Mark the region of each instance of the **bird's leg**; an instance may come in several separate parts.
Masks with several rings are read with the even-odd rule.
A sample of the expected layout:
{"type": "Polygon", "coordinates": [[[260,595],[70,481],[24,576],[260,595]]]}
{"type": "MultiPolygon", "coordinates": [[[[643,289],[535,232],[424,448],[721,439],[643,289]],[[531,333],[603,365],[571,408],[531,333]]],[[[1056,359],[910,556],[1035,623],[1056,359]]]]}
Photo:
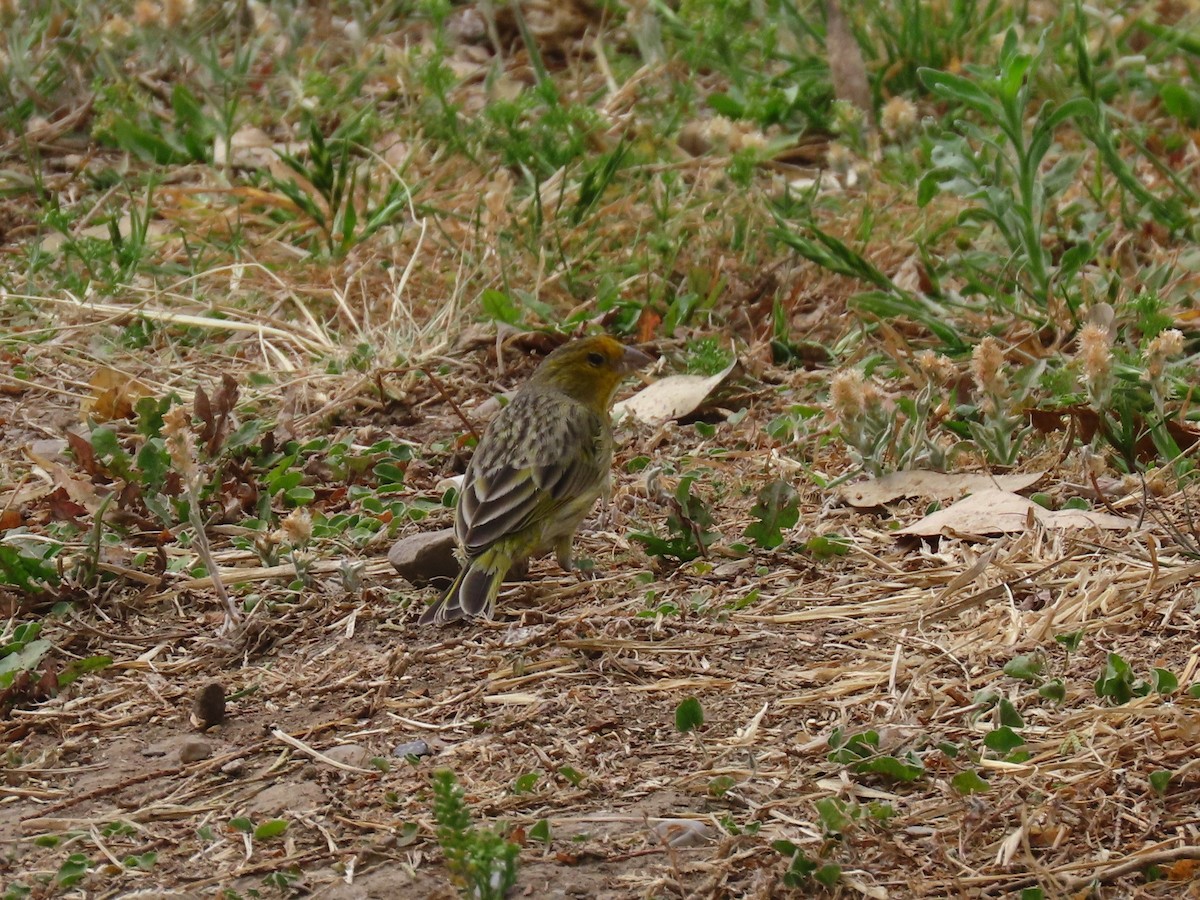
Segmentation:
{"type": "Polygon", "coordinates": [[[571,537],[567,537],[559,540],[555,545],[557,560],[561,568],[566,572],[574,571],[580,579],[589,580],[597,577],[597,573],[590,559],[585,558],[581,564],[577,564],[573,558],[571,537]]]}
{"type": "Polygon", "coordinates": [[[510,581],[523,581],[527,579],[528,574],[529,562],[528,558],[522,558],[515,561],[509,569],[505,580],[510,581]]]}
{"type": "Polygon", "coordinates": [[[555,544],[555,549],[557,562],[564,571],[569,572],[574,569],[574,564],[572,554],[572,541],[573,535],[569,534],[557,540],[555,544]]]}
{"type": "Polygon", "coordinates": [[[612,528],[614,513],[612,502],[612,496],[613,492],[611,479],[606,481],[603,490],[599,499],[599,509],[597,517],[597,524],[600,530],[607,531],[612,528]]]}

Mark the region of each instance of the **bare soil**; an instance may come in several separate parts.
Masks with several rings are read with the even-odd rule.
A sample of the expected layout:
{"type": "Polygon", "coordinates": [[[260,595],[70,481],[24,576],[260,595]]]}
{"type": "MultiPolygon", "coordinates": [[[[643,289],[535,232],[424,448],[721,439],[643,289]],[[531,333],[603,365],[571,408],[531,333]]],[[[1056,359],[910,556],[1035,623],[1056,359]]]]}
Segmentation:
{"type": "MultiPolygon", "coordinates": [[[[549,559],[504,592],[499,620],[433,631],[414,624],[432,589],[415,589],[389,571],[386,538],[361,551],[323,544],[303,590],[213,534],[226,583],[240,567],[262,600],[242,624],[226,628],[221,606],[203,577],[172,576],[149,585],[118,578],[79,588],[69,609],[45,622],[60,661],[102,653],[114,662],[52,698],[16,704],[2,725],[9,750],[0,813],[5,878],[53,895],[53,876],[70,853],[86,854],[91,871],[66,894],[210,897],[226,891],[347,898],[454,896],[435,837],[429,782],[435,768],[455,771],[477,821],[500,825],[523,844],[516,897],[780,897],[788,862],[770,844],[789,839],[813,860],[842,866],[836,895],[879,897],[1003,896],[1036,884],[1055,896],[1175,897],[1190,889],[1196,852],[1195,699],[1151,694],[1118,706],[1097,697],[1093,685],[1112,650],[1145,675],[1151,665],[1168,668],[1187,686],[1196,676],[1194,565],[1166,546],[1146,552],[1155,521],[1131,533],[1046,533],[905,545],[890,531],[923,515],[925,501],[901,501],[886,510],[853,511],[799,472],[796,450],[768,439],[765,425],[789,404],[772,379],[794,389],[812,376],[765,369],[764,381],[744,380],[728,404],[750,408],[746,417],[706,438],[691,425],[622,429],[612,509],[585,528],[577,551],[596,565],[590,577],[561,573],[549,559]],[[646,473],[688,461],[709,471],[696,490],[716,503],[722,537],[708,557],[682,566],[648,558],[627,536],[631,528],[662,528],[663,510],[646,473]],[[801,493],[802,521],[775,552],[735,551],[757,485],[787,477],[801,493]],[[926,771],[909,783],[856,772],[830,758],[833,730],[879,733],[880,753],[921,758],[926,771]],[[999,715],[980,691],[1010,700],[1022,717],[1027,759],[1012,762],[982,744],[999,715]],[[1062,678],[1066,699],[1057,705],[1002,669],[1015,655],[1043,651],[1046,678],[1062,678]],[[201,734],[191,721],[192,701],[214,679],[229,695],[227,721],[201,734]],[[806,538],[830,532],[849,537],[849,553],[820,559],[803,550],[806,538]],[[238,818],[289,821],[283,836],[259,841],[229,826],[238,818]],[[706,722],[694,735],[675,730],[675,707],[688,696],[700,699],[706,722]],[[833,835],[815,804],[838,797],[851,818],[833,835]],[[950,780],[967,769],[987,780],[987,791],[964,796],[950,780]],[[675,819],[698,821],[694,843],[669,844],[675,819]],[[1149,775],[1161,769],[1174,773],[1164,797],[1150,789],[1149,775]],[[1084,629],[1077,651],[1067,653],[1053,638],[1084,629]],[[355,586],[338,574],[345,562],[365,563],[355,586]],[[551,827],[548,847],[527,836],[543,818],[551,827]],[[150,851],[158,855],[148,872],[123,862],[150,851]],[[420,741],[429,754],[407,760],[393,754],[420,741]],[[536,772],[534,788],[518,793],[515,781],[536,772]],[[635,456],[651,457],[648,470],[627,471],[635,456]]],[[[65,400],[35,390],[2,401],[9,447],[61,432],[65,400]]],[[[364,439],[402,416],[406,436],[422,442],[454,430],[454,414],[440,397],[420,407],[365,412],[364,439]]],[[[462,462],[453,454],[413,468],[413,493],[429,493],[462,462]]],[[[817,472],[846,465],[837,448],[817,442],[801,450],[817,472]]],[[[1046,490],[1066,494],[1079,480],[1060,470],[1046,479],[1046,490]]],[[[446,526],[449,509],[397,532],[446,526]]],[[[1137,510],[1137,492],[1109,498],[1119,508],[1137,510]]],[[[1160,501],[1181,515],[1186,496],[1160,501]]]]}

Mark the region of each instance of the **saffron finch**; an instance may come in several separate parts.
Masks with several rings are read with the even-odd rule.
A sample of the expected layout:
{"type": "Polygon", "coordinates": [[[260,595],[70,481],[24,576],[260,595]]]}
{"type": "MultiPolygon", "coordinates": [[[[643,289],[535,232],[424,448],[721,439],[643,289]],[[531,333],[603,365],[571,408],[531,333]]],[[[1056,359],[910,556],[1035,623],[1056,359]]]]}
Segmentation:
{"type": "Polygon", "coordinates": [[[624,376],[652,362],[648,355],[605,335],[571,341],[550,354],[511,401],[491,422],[466,470],[456,510],[455,531],[463,566],[450,588],[420,617],[420,624],[442,624],[466,617],[492,617],[500,586],[511,569],[553,548],[562,569],[572,569],[572,540],[580,523],[609,487],[613,443],[610,414],[613,397],[624,376]]]}

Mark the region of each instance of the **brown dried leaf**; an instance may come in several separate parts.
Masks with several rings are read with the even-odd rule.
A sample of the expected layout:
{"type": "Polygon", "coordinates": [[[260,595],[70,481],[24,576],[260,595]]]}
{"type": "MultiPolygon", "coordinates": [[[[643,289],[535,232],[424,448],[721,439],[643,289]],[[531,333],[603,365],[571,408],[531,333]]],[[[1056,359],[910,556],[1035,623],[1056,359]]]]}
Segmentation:
{"type": "Polygon", "coordinates": [[[1070,830],[1064,825],[1058,823],[1044,826],[1033,825],[1028,828],[1028,836],[1031,845],[1037,847],[1051,847],[1070,836],[1070,830]]]}
{"type": "Polygon", "coordinates": [[[841,496],[846,503],[857,508],[877,507],[902,498],[956,499],[978,491],[996,489],[1014,493],[1032,486],[1044,477],[1044,472],[1003,475],[964,473],[944,473],[922,470],[904,470],[873,479],[848,485],[842,489],[841,496]]]}
{"type": "Polygon", "coordinates": [[[193,406],[195,416],[201,420],[201,428],[199,436],[202,443],[207,443],[215,432],[215,418],[212,404],[202,385],[197,385],[194,395],[193,406]]]}
{"type": "Polygon", "coordinates": [[[212,401],[213,424],[211,434],[205,440],[207,453],[210,457],[215,456],[224,442],[229,430],[230,417],[238,399],[239,389],[236,380],[225,372],[222,376],[222,383],[212,401]]]}
{"type": "Polygon", "coordinates": [[[826,0],[826,48],[830,69],[831,78],[836,98],[851,103],[863,112],[868,123],[873,125],[874,117],[871,93],[861,49],[853,34],[837,0],[826,0]]]}
{"type": "Polygon", "coordinates": [[[987,489],[974,494],[944,509],[938,511],[896,532],[897,535],[935,536],[939,535],[967,537],[1026,532],[1035,521],[1048,529],[1098,528],[1110,530],[1129,530],[1137,526],[1137,520],[1088,510],[1067,509],[1054,511],[1048,510],[1019,495],[1001,490],[987,489]]]}
{"type": "Polygon", "coordinates": [[[96,459],[93,447],[89,441],[81,435],[74,432],[67,431],[67,442],[76,462],[83,471],[90,476],[95,476],[103,473],[102,468],[96,459]]]}
{"type": "Polygon", "coordinates": [[[91,479],[80,476],[62,464],[53,464],[45,470],[50,475],[55,486],[55,491],[62,490],[67,498],[82,506],[85,510],[93,514],[98,511],[103,504],[103,499],[97,490],[97,486],[91,479]]]}
{"type": "Polygon", "coordinates": [[[71,499],[64,487],[59,487],[45,497],[45,502],[53,518],[60,521],[76,522],[77,518],[87,513],[86,507],[71,499]]]}
{"type": "Polygon", "coordinates": [[[646,343],[653,340],[659,327],[663,321],[663,317],[649,306],[644,306],[640,312],[637,323],[637,343],[646,343]]]}
{"type": "Polygon", "coordinates": [[[150,389],[140,381],[124,373],[102,365],[94,374],[90,381],[92,396],[84,398],[81,404],[81,410],[84,415],[101,422],[128,418],[132,416],[136,402],[140,399],[151,395],[150,389]]]}
{"type": "Polygon", "coordinates": [[[1181,859],[1172,864],[1168,871],[1168,879],[1172,881],[1191,881],[1196,877],[1197,869],[1200,868],[1200,860],[1190,859],[1181,859]]]}
{"type": "Polygon", "coordinates": [[[218,417],[227,418],[232,412],[237,402],[239,390],[237,382],[228,372],[222,374],[222,384],[214,399],[215,410],[218,417]]]}
{"type": "MultiPolygon", "coordinates": [[[[1072,420],[1082,442],[1090,442],[1097,433],[1103,433],[1106,426],[1104,420],[1093,410],[1086,407],[1067,407],[1032,409],[1028,411],[1031,425],[1041,433],[1051,433],[1064,430],[1068,423],[1063,420],[1072,420]]],[[[1200,432],[1176,419],[1167,419],[1161,423],[1181,450],[1188,450],[1200,440],[1200,432]]],[[[1141,417],[1135,417],[1135,424],[1139,437],[1135,449],[1138,460],[1151,463],[1159,458],[1159,453],[1145,420],[1141,417]]]]}

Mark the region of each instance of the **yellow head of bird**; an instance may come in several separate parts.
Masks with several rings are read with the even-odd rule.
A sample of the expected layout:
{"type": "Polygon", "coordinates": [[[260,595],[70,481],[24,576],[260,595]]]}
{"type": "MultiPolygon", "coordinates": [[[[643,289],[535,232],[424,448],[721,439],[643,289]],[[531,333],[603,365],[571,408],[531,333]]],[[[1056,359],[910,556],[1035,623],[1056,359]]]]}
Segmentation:
{"type": "Polygon", "coordinates": [[[555,387],[599,412],[607,411],[619,384],[626,375],[649,364],[653,359],[641,350],[624,345],[610,336],[602,335],[572,341],[558,348],[543,361],[531,379],[531,384],[540,384],[555,387]]]}

